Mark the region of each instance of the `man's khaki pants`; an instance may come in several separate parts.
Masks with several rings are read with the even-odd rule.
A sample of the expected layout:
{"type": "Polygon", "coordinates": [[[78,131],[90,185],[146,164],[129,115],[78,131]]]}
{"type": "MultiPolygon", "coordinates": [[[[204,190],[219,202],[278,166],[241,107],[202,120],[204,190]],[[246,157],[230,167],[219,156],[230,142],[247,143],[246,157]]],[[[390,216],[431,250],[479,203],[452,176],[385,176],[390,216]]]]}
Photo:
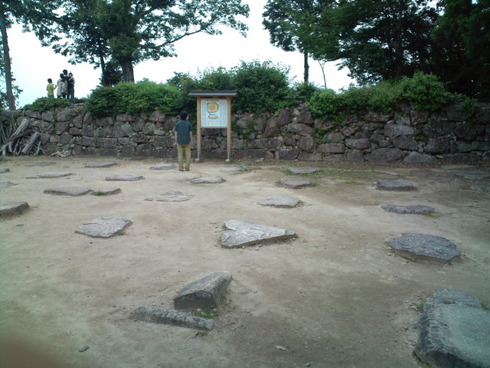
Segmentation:
{"type": "Polygon", "coordinates": [[[185,145],[177,145],[178,155],[178,162],[179,170],[184,170],[183,157],[185,153],[186,162],[185,165],[185,170],[188,171],[190,167],[191,159],[191,146],[192,145],[189,144],[185,145]]]}

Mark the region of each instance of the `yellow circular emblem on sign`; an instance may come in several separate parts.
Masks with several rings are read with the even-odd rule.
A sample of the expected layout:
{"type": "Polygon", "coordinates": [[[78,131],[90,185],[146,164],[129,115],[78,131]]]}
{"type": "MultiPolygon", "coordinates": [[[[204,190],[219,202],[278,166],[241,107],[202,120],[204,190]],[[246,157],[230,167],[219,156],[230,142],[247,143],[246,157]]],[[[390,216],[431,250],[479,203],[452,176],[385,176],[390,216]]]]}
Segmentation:
{"type": "Polygon", "coordinates": [[[208,113],[215,113],[219,110],[219,106],[218,103],[214,102],[210,103],[208,103],[207,106],[208,113]]]}

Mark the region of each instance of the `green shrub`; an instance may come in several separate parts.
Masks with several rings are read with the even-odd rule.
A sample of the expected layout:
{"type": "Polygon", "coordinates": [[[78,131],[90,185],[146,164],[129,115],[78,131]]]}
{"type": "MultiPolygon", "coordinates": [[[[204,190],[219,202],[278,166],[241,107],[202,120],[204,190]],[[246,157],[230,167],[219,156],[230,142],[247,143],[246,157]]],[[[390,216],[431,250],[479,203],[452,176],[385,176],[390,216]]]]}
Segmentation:
{"type": "Polygon", "coordinates": [[[119,98],[118,92],[115,88],[109,87],[99,87],[93,91],[91,95],[85,104],[87,110],[91,112],[95,116],[111,116],[115,114],[120,110],[122,110],[123,106],[122,102],[119,98]]]}
{"type": "Polygon", "coordinates": [[[387,113],[392,112],[398,100],[400,95],[400,90],[398,84],[390,81],[383,81],[374,86],[369,88],[369,97],[367,109],[371,111],[387,113]]]}
{"type": "Polygon", "coordinates": [[[313,94],[309,102],[309,106],[313,113],[324,118],[324,119],[335,118],[340,111],[341,107],[341,102],[338,94],[334,91],[330,89],[327,89],[313,94]]]}
{"type": "Polygon", "coordinates": [[[87,109],[95,116],[108,116],[125,113],[132,114],[137,114],[143,112],[151,112],[157,109],[164,113],[170,114],[177,113],[182,106],[182,94],[176,86],[165,84],[158,84],[146,81],[135,83],[120,83],[113,87],[100,87],[94,91],[86,103],[87,109]]]}
{"type": "Polygon", "coordinates": [[[42,97],[37,99],[31,104],[25,106],[25,108],[33,111],[40,112],[55,110],[67,107],[71,105],[71,101],[67,99],[57,98],[42,97]]]}
{"type": "Polygon", "coordinates": [[[400,99],[408,101],[412,103],[416,109],[423,110],[434,111],[440,109],[454,100],[453,95],[445,90],[444,85],[439,81],[435,75],[418,72],[411,78],[403,77],[399,83],[400,93],[400,99]]]}
{"type": "Polygon", "coordinates": [[[243,62],[240,66],[234,68],[234,89],[239,90],[239,97],[234,101],[233,108],[237,111],[260,112],[275,111],[285,107],[291,105],[290,90],[288,83],[288,71],[275,65],[268,61],[261,63],[258,61],[247,63],[243,62]]]}

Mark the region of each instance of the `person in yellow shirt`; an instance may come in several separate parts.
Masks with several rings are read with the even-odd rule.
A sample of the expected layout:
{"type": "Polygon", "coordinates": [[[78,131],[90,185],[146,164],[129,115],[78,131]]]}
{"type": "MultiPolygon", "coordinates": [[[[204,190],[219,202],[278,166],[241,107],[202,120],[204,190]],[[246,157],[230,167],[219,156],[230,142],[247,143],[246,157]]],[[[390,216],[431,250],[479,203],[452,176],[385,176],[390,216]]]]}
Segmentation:
{"type": "Polygon", "coordinates": [[[54,99],[54,93],[55,85],[53,83],[51,78],[48,78],[48,84],[46,88],[48,97],[53,97],[54,99]]]}

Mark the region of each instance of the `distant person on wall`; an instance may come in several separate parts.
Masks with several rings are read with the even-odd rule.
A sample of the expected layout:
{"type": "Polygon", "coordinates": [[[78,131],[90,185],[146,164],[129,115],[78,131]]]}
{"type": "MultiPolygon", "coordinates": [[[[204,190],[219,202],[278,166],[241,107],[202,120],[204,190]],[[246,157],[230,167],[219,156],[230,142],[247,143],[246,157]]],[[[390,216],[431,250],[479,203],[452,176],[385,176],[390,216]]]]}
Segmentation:
{"type": "Polygon", "coordinates": [[[67,86],[67,98],[70,99],[74,99],[74,92],[75,84],[75,80],[72,73],[68,73],[67,86]]]}
{"type": "Polygon", "coordinates": [[[66,82],[63,74],[60,74],[60,77],[57,82],[57,97],[60,98],[65,98],[67,93],[67,84],[66,82]]]}
{"type": "Polygon", "coordinates": [[[180,112],[180,120],[176,124],[174,128],[175,138],[174,145],[178,146],[177,147],[178,153],[178,161],[179,171],[183,171],[184,169],[188,172],[190,168],[191,156],[192,130],[192,124],[187,120],[189,114],[185,111],[180,112]],[[184,168],[183,157],[185,153],[185,166],[184,168]]]}
{"type": "Polygon", "coordinates": [[[47,92],[47,96],[51,98],[54,98],[54,93],[55,85],[53,83],[51,78],[48,78],[48,84],[46,88],[47,92]]]}

